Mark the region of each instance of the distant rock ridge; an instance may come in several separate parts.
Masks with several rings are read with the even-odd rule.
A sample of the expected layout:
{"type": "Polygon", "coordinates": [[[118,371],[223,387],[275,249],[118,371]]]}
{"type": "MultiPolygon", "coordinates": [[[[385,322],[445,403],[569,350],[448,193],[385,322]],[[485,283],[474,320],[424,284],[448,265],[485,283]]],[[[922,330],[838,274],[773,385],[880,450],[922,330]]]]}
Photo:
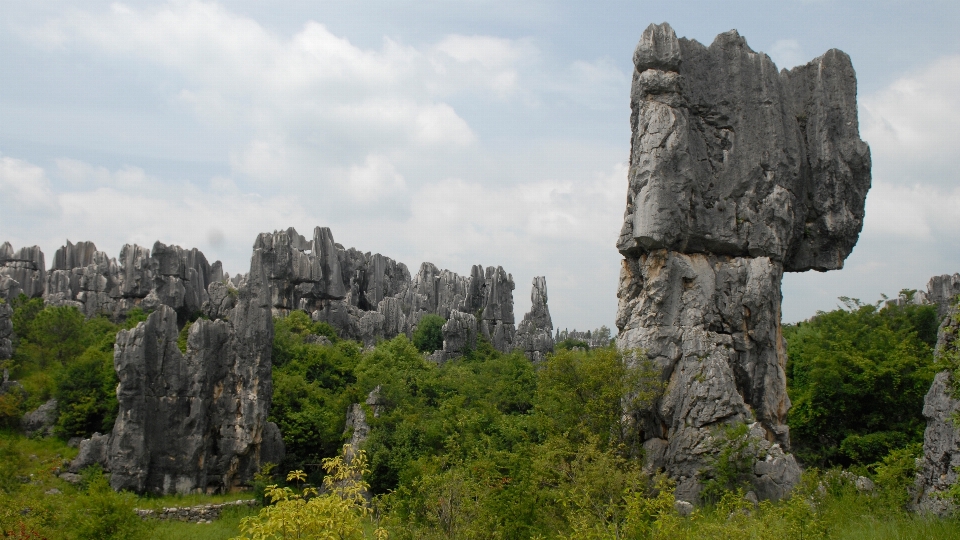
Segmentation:
{"type": "MultiPolygon", "coordinates": [[[[425,261],[414,276],[404,264],[378,253],[363,252],[337,244],[329,227],[317,227],[309,240],[292,228],[258,235],[254,248],[264,253],[270,307],[277,316],[299,309],[310,313],[314,320],[330,323],[344,338],[358,340],[368,345],[403,334],[411,336],[423,314],[436,314],[451,322],[445,331],[446,345],[437,359],[455,358],[474,345],[480,334],[501,351],[521,350],[534,361],[553,350],[552,323],[546,303],[546,280],[542,277],[535,278],[532,293],[533,306],[518,335],[513,309],[514,278],[501,267],[474,265],[465,277],[425,261]]],[[[44,270],[44,254],[35,246],[15,251],[8,242],[0,246],[0,297],[9,301],[22,293],[32,298],[42,297],[47,305],[73,305],[89,317],[103,315],[120,321],[135,307],[150,312],[166,305],[176,311],[178,327],[202,315],[215,320],[233,308],[242,273],[230,278],[219,261],[210,264],[201,251],[155,242],[152,250],[135,244],[124,245],[117,260],[110,257],[91,242],[68,242],[56,251],[50,271],[44,270]]],[[[0,307],[0,355],[4,355],[3,313],[0,307]]]]}
{"type": "Polygon", "coordinates": [[[441,360],[456,357],[475,345],[478,335],[488,339],[496,349],[505,352],[520,349],[535,359],[552,350],[552,341],[543,337],[542,332],[552,333],[552,324],[546,304],[546,278],[534,278],[533,309],[525,318],[519,334],[515,325],[513,293],[515,286],[512,276],[501,267],[474,265],[469,274],[462,276],[428,262],[422,263],[417,273],[412,276],[406,265],[382,255],[346,248],[335,242],[329,228],[317,226],[310,241],[292,229],[260,234],[255,245],[266,254],[273,312],[281,314],[297,309],[309,312],[314,320],[325,322],[336,328],[342,337],[361,341],[368,345],[403,334],[411,337],[423,315],[434,314],[448,320],[443,329],[444,349],[435,357],[441,360]]]}
{"type": "Polygon", "coordinates": [[[610,346],[613,339],[610,329],[603,325],[602,327],[597,329],[584,331],[564,329],[562,331],[558,329],[554,338],[555,343],[560,343],[567,340],[575,342],[584,342],[588,347],[592,348],[605,347],[610,346]]]}
{"type": "Polygon", "coordinates": [[[678,480],[677,498],[696,501],[726,424],[748,423],[752,437],[760,439],[751,482],[760,498],[777,499],[786,495],[799,478],[799,467],[789,450],[789,431],[784,420],[791,404],[786,392],[786,347],[780,330],[781,280],[784,271],[841,269],[862,228],[866,192],[870,186],[870,153],[858,132],[855,74],[848,56],[837,49],[791,70],[778,70],[766,54],[754,52],[736,31],[720,34],[709,47],[692,40],[679,39],[667,23],[647,27],[635,51],[630,121],[632,132],[626,209],[617,247],[624,257],[618,290],[617,345],[625,351],[642,350],[661,370],[667,389],[651,410],[633,412],[650,468],[662,469],[678,480]]]}

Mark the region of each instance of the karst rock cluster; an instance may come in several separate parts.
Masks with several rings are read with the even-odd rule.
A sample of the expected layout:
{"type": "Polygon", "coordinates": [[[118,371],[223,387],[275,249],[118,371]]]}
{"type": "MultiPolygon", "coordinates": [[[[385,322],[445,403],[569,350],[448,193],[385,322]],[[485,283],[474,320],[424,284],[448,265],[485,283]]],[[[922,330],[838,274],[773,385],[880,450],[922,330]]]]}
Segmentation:
{"type": "Polygon", "coordinates": [[[152,249],[125,244],[116,260],[89,242],[67,243],[55,253],[52,266],[47,270],[43,253],[37,246],[15,250],[8,242],[0,246],[0,360],[11,357],[13,334],[11,302],[21,295],[42,299],[47,306],[73,306],[89,317],[104,316],[120,322],[136,308],[150,314],[145,322],[116,336],[114,363],[120,382],[117,392],[120,409],[113,431],[83,441],[72,471],[97,463],[110,473],[112,487],[144,493],[178,493],[228,490],[248,482],[263,461],[277,462],[283,456],[283,440],[275,424],[267,421],[272,393],[271,362],[274,318],[300,309],[333,326],[341,337],[371,344],[403,334],[411,336],[426,313],[444,317],[442,349],[429,356],[438,362],[453,358],[475,347],[481,335],[500,351],[519,350],[536,362],[553,349],[552,326],[547,303],[545,278],[533,279],[533,308],[516,329],[513,311],[513,278],[500,267],[474,266],[466,277],[424,262],[413,277],[405,265],[379,254],[365,253],[336,244],[329,228],[317,227],[309,241],[292,229],[260,234],[255,242],[249,273],[228,276],[219,261],[210,264],[202,252],[156,242],[152,249]],[[185,353],[177,344],[183,327],[189,326],[185,353]]]}
{"type": "Polygon", "coordinates": [[[791,403],[786,393],[785,344],[780,331],[781,279],[784,272],[840,269],[856,242],[863,223],[865,197],[870,185],[871,153],[858,134],[855,74],[848,56],[837,49],[791,70],[778,70],[767,55],[753,51],[735,30],[719,35],[709,47],[677,36],[666,23],[647,27],[636,49],[631,97],[631,146],[626,213],[617,245],[623,259],[618,296],[618,347],[650,358],[661,371],[667,387],[652,410],[635,412],[648,463],[678,479],[677,498],[695,501],[727,424],[748,423],[758,443],[753,472],[753,487],[761,498],[777,499],[786,494],[799,477],[799,467],[789,452],[789,432],[784,420],[791,403]]]}

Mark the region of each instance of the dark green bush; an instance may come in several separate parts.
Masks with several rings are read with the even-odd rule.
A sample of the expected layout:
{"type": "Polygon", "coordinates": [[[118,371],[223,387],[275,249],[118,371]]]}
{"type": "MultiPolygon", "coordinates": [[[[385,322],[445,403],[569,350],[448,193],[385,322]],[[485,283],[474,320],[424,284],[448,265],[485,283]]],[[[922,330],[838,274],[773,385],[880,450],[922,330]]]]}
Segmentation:
{"type": "Polygon", "coordinates": [[[443,348],[443,343],[442,328],[446,321],[442,317],[432,314],[427,314],[420,319],[413,335],[413,344],[419,351],[423,352],[430,353],[443,348]]]}
{"type": "Polygon", "coordinates": [[[880,304],[864,304],[854,299],[843,298],[848,308],[817,315],[808,321],[784,327],[783,332],[788,344],[788,390],[793,405],[788,417],[794,451],[805,464],[819,467],[865,465],[878,462],[893,451],[921,441],[926,422],[922,415],[923,399],[931,384],[935,372],[932,347],[935,342],[937,322],[934,306],[892,306],[880,308],[880,304]]]}

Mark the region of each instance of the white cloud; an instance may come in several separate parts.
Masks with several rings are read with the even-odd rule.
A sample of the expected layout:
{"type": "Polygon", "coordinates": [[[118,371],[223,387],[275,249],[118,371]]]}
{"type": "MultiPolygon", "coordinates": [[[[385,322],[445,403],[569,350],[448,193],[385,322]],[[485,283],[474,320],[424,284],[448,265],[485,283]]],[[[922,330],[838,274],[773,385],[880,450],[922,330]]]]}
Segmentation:
{"type": "Polygon", "coordinates": [[[802,47],[798,41],[794,39],[782,39],[775,42],[769,49],[767,53],[771,58],[779,69],[791,69],[796,66],[804,64],[810,60],[803,51],[802,47]]]}
{"type": "Polygon", "coordinates": [[[880,181],[876,181],[868,194],[863,235],[883,237],[893,236],[917,240],[930,240],[944,236],[955,236],[960,227],[960,187],[950,189],[928,185],[903,186],[880,181]]]}
{"type": "Polygon", "coordinates": [[[955,185],[958,181],[955,158],[960,152],[960,56],[946,56],[938,59],[920,71],[900,78],[883,90],[862,99],[861,113],[864,139],[870,142],[876,174],[888,182],[902,184],[925,184],[955,185]]]}
{"type": "Polygon", "coordinates": [[[407,186],[403,177],[395,168],[388,158],[378,155],[369,155],[363,165],[355,165],[350,167],[347,176],[347,192],[357,200],[374,200],[396,194],[407,186]]]}
{"type": "Polygon", "coordinates": [[[55,206],[55,196],[51,189],[50,182],[43,169],[27,162],[7,156],[0,156],[0,200],[4,201],[5,213],[15,214],[27,210],[49,210],[55,206]]]}

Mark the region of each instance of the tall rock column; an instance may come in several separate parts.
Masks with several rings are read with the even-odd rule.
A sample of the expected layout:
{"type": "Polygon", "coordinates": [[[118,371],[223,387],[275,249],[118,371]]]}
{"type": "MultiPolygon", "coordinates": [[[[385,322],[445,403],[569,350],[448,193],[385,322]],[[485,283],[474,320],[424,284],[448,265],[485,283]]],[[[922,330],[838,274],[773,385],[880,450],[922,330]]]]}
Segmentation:
{"type": "Polygon", "coordinates": [[[736,30],[719,35],[709,47],[678,37],[667,23],[647,27],[636,50],[631,101],[632,137],[626,212],[617,247],[624,257],[618,293],[618,347],[642,352],[659,367],[667,388],[651,410],[633,412],[649,466],[664,469],[678,480],[677,498],[695,501],[721,444],[724,425],[747,423],[757,458],[747,475],[761,498],[777,499],[789,492],[800,471],[789,450],[789,431],[784,422],[790,403],[786,393],[786,350],[780,330],[781,279],[784,271],[840,269],[861,231],[866,193],[870,185],[870,151],[858,134],[855,75],[848,56],[837,49],[791,71],[779,71],[767,55],[752,51],[736,30]]]}

